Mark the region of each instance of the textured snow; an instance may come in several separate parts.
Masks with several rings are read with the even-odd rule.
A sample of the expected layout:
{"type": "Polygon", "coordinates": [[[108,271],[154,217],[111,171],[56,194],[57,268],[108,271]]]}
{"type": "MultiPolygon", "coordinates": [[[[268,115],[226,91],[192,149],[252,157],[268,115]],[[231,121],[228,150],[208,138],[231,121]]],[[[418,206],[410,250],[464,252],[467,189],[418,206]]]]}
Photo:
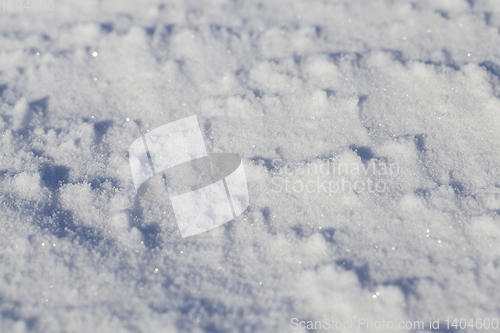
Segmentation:
{"type": "MultiPolygon", "coordinates": [[[[265,1],[56,1],[54,12],[0,10],[0,332],[298,332],[307,330],[292,328],[291,319],[308,320],[367,318],[394,322],[454,318],[500,318],[500,1],[265,1]],[[136,193],[128,158],[129,146],[143,134],[168,123],[196,114],[208,153],[233,153],[242,158],[249,190],[250,208],[235,220],[202,234],[181,239],[165,184],[158,176],[139,197],[136,193]],[[396,173],[323,174],[313,167],[323,165],[369,166],[387,163],[399,166],[396,173]],[[351,190],[324,191],[319,185],[364,182],[368,178],[385,186],[383,191],[351,190]]],[[[355,332],[387,332],[362,328],[355,332]]]]}

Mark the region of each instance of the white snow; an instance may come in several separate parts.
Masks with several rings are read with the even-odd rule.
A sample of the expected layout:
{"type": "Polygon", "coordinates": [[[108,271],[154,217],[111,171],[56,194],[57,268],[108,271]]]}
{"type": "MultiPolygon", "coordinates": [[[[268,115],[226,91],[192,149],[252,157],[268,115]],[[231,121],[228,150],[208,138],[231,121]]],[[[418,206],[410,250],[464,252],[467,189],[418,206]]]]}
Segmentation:
{"type": "MultiPolygon", "coordinates": [[[[390,322],[424,321],[426,332],[446,332],[446,318],[500,319],[500,35],[500,2],[492,0],[416,1],[165,1],[82,1],[54,0],[54,11],[8,9],[0,2],[0,332],[307,332],[292,325],[294,317],[299,321],[349,321],[360,318],[390,322]],[[165,184],[158,175],[139,198],[136,194],[128,158],[129,146],[142,135],[168,123],[196,114],[208,153],[234,153],[243,159],[251,206],[232,222],[196,236],[181,238],[165,184]],[[398,172],[385,174],[362,171],[371,163],[398,166],[398,172]],[[313,165],[345,165],[349,174],[315,172],[313,165]],[[384,182],[384,191],[368,191],[367,182],[384,182]],[[440,321],[440,330],[429,328],[429,319],[440,321]],[[336,192],[328,186],[350,183],[336,192]]],[[[388,332],[365,326],[345,332],[388,332]]],[[[405,328],[395,332],[419,331],[405,328]]]]}

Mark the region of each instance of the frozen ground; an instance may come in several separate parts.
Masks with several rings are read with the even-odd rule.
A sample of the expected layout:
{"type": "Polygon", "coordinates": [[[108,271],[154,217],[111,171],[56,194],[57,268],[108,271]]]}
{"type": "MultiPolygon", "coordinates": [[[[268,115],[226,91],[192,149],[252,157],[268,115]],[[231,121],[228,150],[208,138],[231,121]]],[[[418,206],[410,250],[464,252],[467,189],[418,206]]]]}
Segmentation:
{"type": "MultiPolygon", "coordinates": [[[[395,332],[458,332],[455,328],[445,329],[446,318],[500,318],[500,1],[270,1],[54,1],[53,12],[0,9],[0,332],[297,332],[291,321],[366,318],[373,321],[426,321],[425,330],[402,329],[395,332]],[[222,227],[190,238],[181,239],[163,184],[153,183],[142,197],[136,197],[127,156],[129,145],[145,131],[188,116],[197,114],[209,152],[235,153],[243,159],[251,197],[248,212],[222,227]],[[383,191],[350,191],[324,192],[317,182],[366,181],[364,173],[345,176],[301,172],[324,163],[365,166],[389,162],[399,167],[398,173],[369,176],[385,185],[383,191]],[[429,318],[441,320],[440,330],[429,330],[429,318]],[[285,191],[285,180],[297,186],[285,191]],[[310,181],[312,191],[299,189],[310,181]]],[[[364,327],[346,332],[388,332],[364,327]]]]}

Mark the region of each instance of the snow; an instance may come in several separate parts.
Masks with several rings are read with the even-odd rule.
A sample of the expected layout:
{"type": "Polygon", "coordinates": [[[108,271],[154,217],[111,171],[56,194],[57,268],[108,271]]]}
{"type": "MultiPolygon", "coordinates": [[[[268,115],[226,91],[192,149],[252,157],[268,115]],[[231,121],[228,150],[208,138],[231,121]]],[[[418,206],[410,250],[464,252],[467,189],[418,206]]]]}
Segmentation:
{"type": "MultiPolygon", "coordinates": [[[[0,9],[0,332],[306,332],[293,326],[293,317],[300,321],[365,319],[390,322],[424,321],[426,332],[455,332],[445,329],[447,318],[500,318],[500,168],[500,3],[496,1],[264,1],[55,1],[53,11],[0,9]],[[129,162],[129,148],[137,138],[165,124],[196,115],[208,154],[229,152],[242,158],[251,206],[240,216],[221,227],[182,239],[165,183],[159,175],[152,178],[145,191],[137,195],[129,162]],[[366,169],[371,165],[398,165],[397,173],[366,169]],[[323,172],[319,165],[344,166],[348,172],[323,172]],[[384,191],[368,190],[368,182],[383,184],[384,191]],[[430,328],[429,319],[440,321],[441,330],[430,328]]],[[[388,332],[364,327],[345,331],[388,332]]],[[[418,331],[404,328],[396,332],[418,331]]]]}

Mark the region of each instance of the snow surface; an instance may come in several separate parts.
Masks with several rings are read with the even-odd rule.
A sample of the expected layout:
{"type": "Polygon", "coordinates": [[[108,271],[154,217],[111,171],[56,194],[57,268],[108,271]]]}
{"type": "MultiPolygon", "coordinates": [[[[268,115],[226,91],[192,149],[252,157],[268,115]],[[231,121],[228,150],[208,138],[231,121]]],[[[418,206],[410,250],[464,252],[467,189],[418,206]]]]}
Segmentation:
{"type": "MultiPolygon", "coordinates": [[[[475,0],[403,1],[140,1],[54,0],[54,12],[0,10],[0,332],[306,332],[292,327],[291,319],[306,320],[367,318],[371,320],[414,321],[440,318],[441,330],[424,329],[428,332],[456,332],[442,328],[446,318],[500,318],[500,2],[475,0]],[[234,153],[242,158],[248,182],[251,206],[243,215],[221,227],[182,240],[163,181],[154,181],[140,197],[135,194],[128,158],[129,145],[142,134],[167,123],[197,114],[209,153],[234,153]],[[391,163],[399,167],[396,173],[368,175],[386,186],[380,191],[328,191],[316,188],[321,181],[365,181],[365,174],[318,174],[313,165],[361,165],[391,163]],[[309,181],[313,190],[299,189],[309,181]],[[297,188],[284,190],[285,181],[297,188]]],[[[387,332],[362,328],[355,332],[387,332]]]]}

